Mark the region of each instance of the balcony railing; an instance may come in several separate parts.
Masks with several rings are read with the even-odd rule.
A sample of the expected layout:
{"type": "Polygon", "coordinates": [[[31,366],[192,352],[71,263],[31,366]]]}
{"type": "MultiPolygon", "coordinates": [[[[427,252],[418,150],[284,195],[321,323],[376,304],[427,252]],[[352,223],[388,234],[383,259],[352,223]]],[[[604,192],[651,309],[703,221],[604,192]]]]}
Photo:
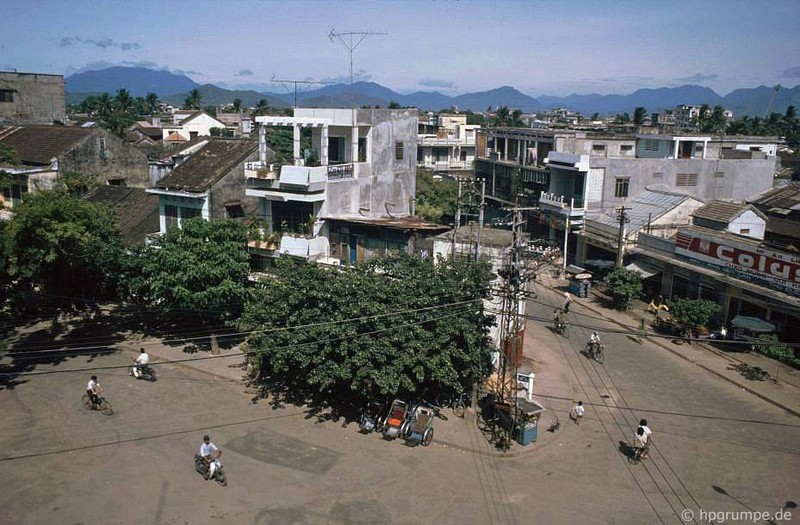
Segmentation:
{"type": "Polygon", "coordinates": [[[476,142],[475,137],[458,137],[454,135],[443,137],[424,135],[420,135],[418,138],[418,145],[425,146],[475,146],[476,142]]]}
{"type": "Polygon", "coordinates": [[[559,209],[563,213],[571,216],[576,215],[583,215],[585,211],[581,202],[573,198],[567,200],[563,195],[541,191],[539,202],[540,206],[547,206],[559,209]]]}
{"type": "Polygon", "coordinates": [[[256,161],[254,162],[246,162],[244,168],[246,178],[253,178],[267,180],[277,180],[280,172],[280,166],[265,162],[256,161]]]}

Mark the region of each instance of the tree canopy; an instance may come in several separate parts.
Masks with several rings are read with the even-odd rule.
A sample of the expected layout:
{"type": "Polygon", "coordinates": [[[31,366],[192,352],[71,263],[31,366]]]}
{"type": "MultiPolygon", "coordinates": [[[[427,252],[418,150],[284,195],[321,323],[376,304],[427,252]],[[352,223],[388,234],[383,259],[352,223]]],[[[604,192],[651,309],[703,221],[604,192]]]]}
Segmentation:
{"type": "Polygon", "coordinates": [[[641,274],[623,267],[617,267],[605,277],[614,299],[615,306],[622,310],[628,310],[632,301],[640,296],[643,286],[641,274]]]}
{"type": "Polygon", "coordinates": [[[173,229],[142,252],[132,255],[126,266],[126,280],[130,297],[135,300],[170,310],[186,309],[207,312],[209,317],[225,319],[239,312],[248,293],[247,278],[249,271],[249,257],[246,246],[246,228],[242,223],[232,220],[207,221],[201,218],[193,218],[184,221],[181,229],[173,229]]]}
{"type": "Polygon", "coordinates": [[[22,293],[34,290],[76,303],[79,299],[99,298],[114,291],[123,247],[114,216],[107,207],[83,200],[63,190],[47,190],[27,195],[16,209],[14,215],[4,229],[4,272],[13,283],[13,288],[22,293]]]}
{"type": "Polygon", "coordinates": [[[452,223],[454,220],[458,195],[458,183],[450,179],[435,180],[431,171],[424,169],[417,169],[416,179],[416,215],[426,220],[435,222],[452,223]]]}
{"type": "Polygon", "coordinates": [[[487,264],[466,261],[432,260],[396,252],[343,271],[302,264],[296,265],[286,258],[279,259],[275,275],[248,303],[238,325],[240,332],[252,332],[246,348],[250,360],[261,372],[262,379],[268,377],[320,398],[349,398],[368,395],[370,383],[374,394],[386,396],[415,396],[426,390],[461,389],[489,374],[490,362],[487,335],[493,319],[482,312],[481,299],[487,297],[491,274],[487,264]]]}

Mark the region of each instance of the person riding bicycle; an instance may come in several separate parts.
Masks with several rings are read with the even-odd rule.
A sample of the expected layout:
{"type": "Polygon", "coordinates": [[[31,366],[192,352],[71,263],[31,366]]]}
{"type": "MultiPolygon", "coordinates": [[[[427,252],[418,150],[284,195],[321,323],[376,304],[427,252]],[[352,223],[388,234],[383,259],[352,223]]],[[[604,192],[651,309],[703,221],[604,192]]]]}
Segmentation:
{"type": "Polygon", "coordinates": [[[87,385],[87,393],[89,396],[92,404],[92,408],[95,408],[100,402],[100,387],[98,379],[96,375],[92,375],[87,385]]]}
{"type": "Polygon", "coordinates": [[[650,441],[652,434],[652,430],[648,426],[646,419],[641,419],[639,423],[639,427],[643,430],[645,438],[645,449],[642,455],[642,458],[646,459],[649,453],[650,441]]]}
{"type": "Polygon", "coordinates": [[[209,468],[203,476],[207,481],[213,474],[211,466],[212,461],[221,455],[222,451],[211,441],[209,435],[203,435],[203,443],[200,448],[199,455],[209,468]]]}
{"type": "Polygon", "coordinates": [[[149,363],[149,356],[146,352],[144,348],[140,348],[140,353],[137,357],[134,362],[134,376],[138,378],[142,375],[143,372],[147,367],[149,363]]]}
{"type": "Polygon", "coordinates": [[[561,330],[563,326],[562,315],[562,310],[558,309],[554,309],[554,325],[557,331],[561,330]]]}
{"type": "Polygon", "coordinates": [[[588,343],[589,348],[593,355],[597,353],[598,348],[600,347],[601,343],[600,337],[597,331],[593,331],[590,336],[588,343]]]}
{"type": "Polygon", "coordinates": [[[647,459],[647,445],[648,437],[644,431],[643,427],[639,426],[636,431],[634,435],[634,443],[635,453],[639,458],[643,459],[647,459]]]}

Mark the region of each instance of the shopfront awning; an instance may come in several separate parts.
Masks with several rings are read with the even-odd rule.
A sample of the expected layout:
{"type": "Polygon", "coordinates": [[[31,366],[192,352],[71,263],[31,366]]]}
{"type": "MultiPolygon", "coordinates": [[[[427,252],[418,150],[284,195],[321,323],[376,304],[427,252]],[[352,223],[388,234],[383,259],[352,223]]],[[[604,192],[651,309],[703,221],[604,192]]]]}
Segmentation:
{"type": "Polygon", "coordinates": [[[638,262],[633,262],[627,265],[626,269],[637,272],[637,273],[641,274],[643,279],[646,279],[652,277],[661,273],[661,270],[642,263],[637,261],[638,262]]]}
{"type": "Polygon", "coordinates": [[[758,318],[746,316],[735,316],[731,321],[731,325],[737,328],[749,330],[753,332],[766,333],[774,332],[777,329],[775,325],[767,321],[758,318]]]}

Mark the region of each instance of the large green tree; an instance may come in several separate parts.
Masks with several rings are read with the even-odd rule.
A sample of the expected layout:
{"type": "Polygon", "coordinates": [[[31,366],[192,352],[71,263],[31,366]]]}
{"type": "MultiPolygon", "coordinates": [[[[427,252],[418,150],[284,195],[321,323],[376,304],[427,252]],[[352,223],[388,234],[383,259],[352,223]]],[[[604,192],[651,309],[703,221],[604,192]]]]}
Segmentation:
{"type": "Polygon", "coordinates": [[[131,256],[126,266],[126,279],[130,298],[168,310],[190,310],[207,313],[207,319],[228,319],[238,314],[248,293],[247,280],[249,272],[249,257],[246,244],[246,227],[241,223],[233,220],[207,221],[200,218],[192,218],[184,221],[180,229],[174,228],[148,248],[131,256]]]}
{"type": "Polygon", "coordinates": [[[621,310],[629,310],[632,301],[640,296],[643,288],[642,276],[637,272],[628,269],[624,267],[617,267],[604,278],[614,299],[615,306],[621,310]]]}
{"type": "Polygon", "coordinates": [[[202,95],[199,90],[195,88],[190,91],[185,98],[184,102],[184,106],[188,109],[200,109],[203,99],[202,95]]]}
{"type": "Polygon", "coordinates": [[[5,262],[8,275],[13,281],[15,291],[24,292],[36,291],[65,299],[67,303],[77,304],[79,299],[98,298],[114,293],[123,247],[114,216],[106,207],[83,200],[65,191],[51,190],[37,192],[26,196],[7,225],[5,232],[8,243],[5,262]]]}
{"type": "Polygon", "coordinates": [[[369,395],[368,383],[374,395],[415,397],[425,391],[460,390],[487,375],[491,366],[486,334],[494,319],[483,313],[481,303],[487,295],[491,275],[487,264],[464,261],[434,261],[400,253],[396,253],[343,271],[293,263],[282,257],[278,262],[276,274],[248,303],[238,324],[240,331],[251,333],[246,347],[250,361],[261,373],[261,377],[279,381],[319,399],[347,399],[369,395]]]}

